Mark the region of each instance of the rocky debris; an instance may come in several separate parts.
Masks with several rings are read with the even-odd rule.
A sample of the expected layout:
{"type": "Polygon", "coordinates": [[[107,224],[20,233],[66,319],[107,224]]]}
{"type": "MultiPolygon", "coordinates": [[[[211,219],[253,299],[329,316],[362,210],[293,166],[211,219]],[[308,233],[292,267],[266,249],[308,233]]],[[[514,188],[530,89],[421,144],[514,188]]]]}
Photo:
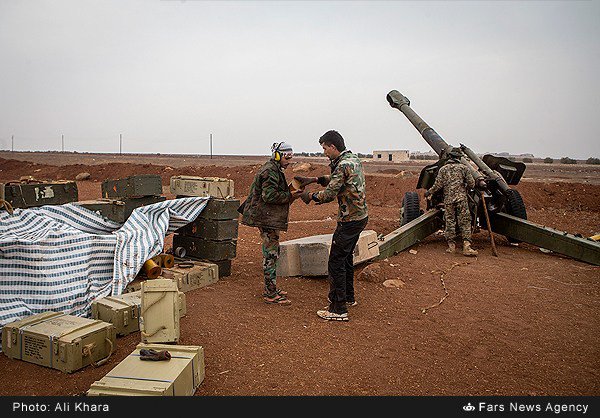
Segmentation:
{"type": "Polygon", "coordinates": [[[400,279],[388,279],[383,282],[383,286],[390,288],[402,288],[405,284],[405,282],[400,279]]]}
{"type": "Polygon", "coordinates": [[[75,178],[75,180],[80,181],[87,180],[91,178],[91,174],[87,172],[82,172],[78,174],[77,174],[75,178]]]}
{"type": "Polygon", "coordinates": [[[374,263],[367,266],[363,269],[357,277],[357,280],[361,281],[374,282],[376,283],[385,281],[382,277],[382,268],[378,263],[374,263]]]}

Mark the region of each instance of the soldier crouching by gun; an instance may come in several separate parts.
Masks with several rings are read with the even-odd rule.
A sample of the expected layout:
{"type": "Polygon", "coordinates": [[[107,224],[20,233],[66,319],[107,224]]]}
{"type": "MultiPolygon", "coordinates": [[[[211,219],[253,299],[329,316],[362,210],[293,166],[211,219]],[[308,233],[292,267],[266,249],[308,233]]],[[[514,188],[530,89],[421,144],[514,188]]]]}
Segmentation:
{"type": "Polygon", "coordinates": [[[454,253],[456,248],[455,242],[457,225],[463,241],[463,255],[468,256],[475,256],[479,253],[471,247],[471,225],[472,221],[468,205],[468,198],[467,191],[475,187],[475,180],[465,165],[460,162],[462,155],[462,151],[458,148],[452,148],[449,153],[449,158],[445,165],[440,168],[433,186],[425,192],[425,197],[429,198],[433,194],[443,189],[445,210],[444,214],[445,222],[445,229],[444,234],[448,244],[447,252],[454,253]]]}
{"type": "Polygon", "coordinates": [[[322,191],[312,193],[306,190],[300,196],[307,205],[312,201],[320,204],[332,201],[337,197],[339,207],[337,226],[332,238],[332,243],[328,261],[328,271],[330,290],[328,295],[329,305],[326,309],[317,311],[317,315],[324,320],[348,321],[348,307],[357,305],[354,292],[354,279],[353,252],[360,235],[368,223],[368,213],[365,192],[365,180],[362,165],[359,158],[345,147],[343,138],[337,131],[329,130],[318,140],[325,154],[330,160],[331,175],[318,177],[294,177],[299,182],[302,188],[311,183],[316,182],[325,187],[322,191]]]}

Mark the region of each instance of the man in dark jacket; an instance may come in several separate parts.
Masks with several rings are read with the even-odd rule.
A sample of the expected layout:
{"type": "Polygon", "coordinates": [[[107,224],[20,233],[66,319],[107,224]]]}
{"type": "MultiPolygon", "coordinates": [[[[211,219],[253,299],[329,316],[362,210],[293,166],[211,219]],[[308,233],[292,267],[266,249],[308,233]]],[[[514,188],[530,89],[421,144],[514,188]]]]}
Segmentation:
{"type": "MultiPolygon", "coordinates": [[[[337,197],[338,205],[338,213],[337,226],[332,238],[332,242],[328,262],[328,272],[330,287],[328,298],[330,303],[327,309],[317,311],[318,316],[327,320],[348,321],[348,306],[357,306],[354,291],[354,279],[353,252],[360,235],[368,223],[368,212],[365,191],[365,180],[363,168],[360,159],[345,147],[343,138],[337,131],[329,130],[319,140],[325,154],[330,160],[331,175],[318,177],[312,180],[324,186],[324,190],[312,193],[305,191],[301,194],[302,200],[307,204],[314,201],[320,204],[332,201],[337,197]]],[[[303,184],[311,182],[310,178],[295,178],[303,184]]]]}
{"type": "Polygon", "coordinates": [[[249,195],[241,208],[242,216],[242,224],[259,228],[262,241],[263,266],[265,291],[263,295],[265,302],[283,305],[291,304],[286,292],[276,287],[276,273],[277,263],[280,251],[279,242],[279,231],[287,231],[288,226],[289,206],[300,194],[302,190],[291,192],[285,177],[284,171],[289,165],[293,156],[292,146],[285,142],[273,144],[271,158],[258,171],[250,188],[249,195]]]}

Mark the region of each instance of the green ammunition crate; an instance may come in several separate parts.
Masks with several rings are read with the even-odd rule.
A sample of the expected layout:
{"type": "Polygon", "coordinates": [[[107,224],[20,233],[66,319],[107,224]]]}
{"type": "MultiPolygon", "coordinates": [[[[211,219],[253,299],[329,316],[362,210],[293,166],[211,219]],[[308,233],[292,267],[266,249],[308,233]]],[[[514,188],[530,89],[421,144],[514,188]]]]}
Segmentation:
{"type": "Polygon", "coordinates": [[[118,179],[112,179],[103,181],[101,187],[102,197],[121,200],[121,198],[130,197],[153,196],[158,196],[162,194],[162,178],[158,175],[137,175],[118,179]]]}
{"type": "Polygon", "coordinates": [[[15,208],[24,208],[37,207],[45,205],[59,205],[78,201],[78,191],[76,182],[72,181],[62,181],[32,183],[16,182],[4,183],[0,183],[0,196],[4,191],[4,199],[10,203],[15,208]]]}
{"type": "MultiPolygon", "coordinates": [[[[223,199],[211,197],[208,201],[206,206],[202,211],[198,217],[203,219],[224,220],[238,219],[240,214],[237,210],[240,205],[239,199],[223,199]]],[[[184,198],[188,196],[177,195],[176,198],[184,198]]]]}
{"type": "Polygon", "coordinates": [[[93,383],[87,392],[87,396],[192,396],[205,378],[204,350],[202,346],[195,346],[160,344],[146,344],[142,343],[137,345],[136,349],[103,377],[99,380],[93,383]],[[172,355],[168,361],[145,361],[140,359],[140,351],[144,348],[159,351],[166,350],[172,355]]]}
{"type": "Polygon", "coordinates": [[[214,241],[196,237],[190,237],[178,234],[174,234],[173,239],[173,248],[183,247],[186,252],[186,257],[190,257],[203,260],[215,261],[226,260],[235,258],[237,241],[235,240],[214,241]]]}
{"type": "Polygon", "coordinates": [[[217,282],[219,277],[219,267],[214,263],[178,259],[172,268],[164,268],[161,273],[162,277],[177,281],[178,289],[182,292],[187,292],[195,289],[204,287],[217,282]]]}
{"type": "Polygon", "coordinates": [[[49,311],[43,313],[32,315],[21,320],[6,324],[2,330],[2,350],[9,358],[18,359],[43,366],[54,368],[67,373],[71,373],[91,364],[99,366],[104,363],[116,348],[116,330],[113,325],[102,321],[79,317],[56,312],[49,311]]]}
{"type": "Polygon", "coordinates": [[[105,199],[82,201],[76,202],[75,204],[85,207],[113,221],[120,223],[124,223],[132,213],[134,209],[140,207],[167,200],[165,196],[144,196],[136,198],[131,197],[129,198],[125,197],[118,200],[105,198],[105,199]]]}
{"type": "Polygon", "coordinates": [[[231,271],[232,261],[231,259],[226,259],[228,260],[212,261],[218,266],[219,276],[220,277],[226,277],[231,275],[231,271]]]}
{"type": "Polygon", "coordinates": [[[234,219],[222,220],[206,219],[198,217],[193,221],[174,232],[187,236],[200,237],[205,239],[221,241],[222,240],[226,240],[237,239],[238,235],[238,220],[234,219]]]}

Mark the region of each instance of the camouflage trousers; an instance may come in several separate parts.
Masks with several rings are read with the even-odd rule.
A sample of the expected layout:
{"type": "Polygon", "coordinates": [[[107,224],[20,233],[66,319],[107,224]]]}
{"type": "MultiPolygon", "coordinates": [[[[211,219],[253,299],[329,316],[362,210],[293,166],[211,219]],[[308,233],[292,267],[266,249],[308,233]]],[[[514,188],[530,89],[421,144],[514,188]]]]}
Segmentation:
{"type": "Polygon", "coordinates": [[[471,222],[472,222],[467,200],[460,200],[454,202],[445,204],[445,229],[444,233],[445,237],[448,242],[455,242],[457,235],[457,227],[463,241],[467,241],[471,242],[471,222]]]}
{"type": "Polygon", "coordinates": [[[276,286],[276,271],[278,258],[280,253],[279,236],[279,231],[274,229],[266,228],[259,228],[262,241],[263,267],[265,288],[265,294],[269,296],[275,295],[277,289],[276,286]]]}

